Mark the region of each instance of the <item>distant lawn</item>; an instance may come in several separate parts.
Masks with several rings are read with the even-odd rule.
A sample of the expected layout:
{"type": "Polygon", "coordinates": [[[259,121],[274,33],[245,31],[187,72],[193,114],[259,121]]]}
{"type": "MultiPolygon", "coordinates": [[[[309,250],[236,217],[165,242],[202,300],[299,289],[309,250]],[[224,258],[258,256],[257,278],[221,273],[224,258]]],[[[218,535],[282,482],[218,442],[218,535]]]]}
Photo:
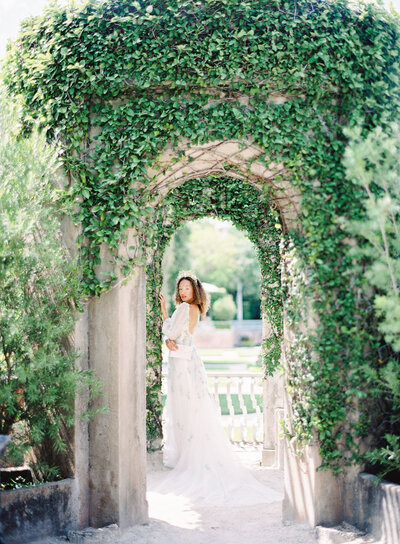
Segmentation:
{"type": "Polygon", "coordinates": [[[217,370],[226,371],[226,365],[231,363],[220,362],[216,363],[208,363],[208,362],[204,364],[206,370],[215,371],[217,370]]]}
{"type": "MultiPolygon", "coordinates": [[[[226,394],[219,394],[219,400],[221,408],[221,415],[229,415],[228,403],[226,394]]],[[[243,413],[240,407],[238,394],[232,393],[231,395],[232,403],[235,415],[242,415],[243,413]]],[[[251,399],[249,394],[243,394],[243,398],[246,409],[248,414],[255,413],[255,409],[253,408],[251,399]]],[[[262,413],[262,403],[263,401],[262,394],[256,394],[255,398],[262,413]]]]}
{"type": "Polygon", "coordinates": [[[263,369],[261,365],[248,365],[247,367],[247,371],[250,372],[263,372],[263,369]]]}
{"type": "MultiPolygon", "coordinates": [[[[221,415],[229,415],[228,403],[226,394],[219,394],[219,400],[221,408],[221,415]]],[[[242,415],[243,413],[240,407],[238,394],[233,393],[231,396],[235,415],[242,415]]],[[[252,405],[250,394],[243,394],[244,403],[248,414],[256,413],[252,405]]],[[[262,398],[262,394],[256,394],[255,396],[256,400],[261,412],[263,407],[262,404],[263,400],[262,398]]],[[[165,406],[166,395],[164,394],[162,397],[162,406],[165,406]]]]}
{"type": "Polygon", "coordinates": [[[233,360],[235,361],[227,360],[218,360],[214,361],[212,360],[203,361],[205,366],[210,365],[242,365],[246,364],[246,361],[240,360],[233,360]]]}
{"type": "Polygon", "coordinates": [[[260,345],[255,347],[245,347],[223,348],[199,348],[199,351],[202,356],[209,356],[213,355],[220,356],[225,355],[230,352],[237,354],[241,357],[247,358],[251,357],[257,358],[260,351],[260,345]]]}

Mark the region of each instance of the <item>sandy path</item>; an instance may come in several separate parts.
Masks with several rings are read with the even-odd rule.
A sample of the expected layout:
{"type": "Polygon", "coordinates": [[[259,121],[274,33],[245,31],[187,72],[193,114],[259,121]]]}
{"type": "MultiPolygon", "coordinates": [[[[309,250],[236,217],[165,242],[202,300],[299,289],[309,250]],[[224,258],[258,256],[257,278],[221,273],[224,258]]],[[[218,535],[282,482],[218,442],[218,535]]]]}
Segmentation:
{"type": "MultiPolygon", "coordinates": [[[[150,521],[148,525],[136,526],[127,530],[119,537],[116,532],[105,534],[101,529],[84,536],[82,534],[72,541],[81,544],[155,544],[317,544],[317,539],[313,530],[307,525],[298,524],[282,525],[282,507],[280,502],[242,507],[201,507],[194,508],[183,501],[168,499],[149,493],[148,497],[150,521]]],[[[238,452],[240,459],[253,473],[255,477],[274,490],[283,492],[283,471],[259,467],[260,452],[238,452]]],[[[153,461],[149,467],[148,478],[149,487],[163,475],[160,460],[153,461]]],[[[34,544],[59,544],[69,540],[64,537],[53,539],[42,539],[34,544]]]]}
{"type": "MultiPolygon", "coordinates": [[[[145,526],[137,526],[128,530],[115,544],[239,544],[312,544],[317,542],[314,532],[309,526],[297,524],[284,526],[282,522],[281,507],[281,502],[262,505],[229,508],[219,507],[201,507],[193,508],[183,501],[161,500],[149,493],[149,506],[150,524],[145,526]]],[[[248,466],[256,477],[270,487],[279,491],[283,491],[283,472],[260,467],[257,463],[260,453],[248,453],[240,454],[242,462],[248,466]]],[[[157,480],[162,474],[161,470],[151,469],[148,475],[149,484],[157,480]]]]}

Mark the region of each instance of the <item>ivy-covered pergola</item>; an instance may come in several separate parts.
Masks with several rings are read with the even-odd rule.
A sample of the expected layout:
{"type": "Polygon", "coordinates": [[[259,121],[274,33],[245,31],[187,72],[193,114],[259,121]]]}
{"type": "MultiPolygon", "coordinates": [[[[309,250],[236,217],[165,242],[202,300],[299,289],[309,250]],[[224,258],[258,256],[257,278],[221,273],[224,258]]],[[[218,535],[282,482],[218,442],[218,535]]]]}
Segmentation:
{"type": "MultiPolygon", "coordinates": [[[[312,523],[341,521],[341,483],[335,475],[349,463],[361,462],[360,443],[364,430],[358,402],[368,397],[368,374],[364,371],[370,340],[360,317],[364,313],[339,217],[360,217],[359,188],[346,180],[342,160],[350,128],[359,125],[364,132],[400,116],[399,17],[374,4],[341,0],[108,0],[84,2],[80,8],[49,8],[42,17],[27,21],[8,55],[4,73],[9,90],[22,99],[21,131],[27,133],[36,120],[62,148],[65,196],[75,202],[74,223],[65,228],[66,241],[78,242],[90,304],[77,326],[76,343],[82,350],[82,366],[90,365],[102,379],[109,413],[95,416],[88,430],[77,423],[76,471],[80,524],[100,525],[113,521],[126,525],[146,519],[145,484],[146,424],[145,371],[146,267],[157,272],[150,274],[148,327],[152,365],[158,352],[159,319],[154,319],[154,290],[159,287],[158,265],[163,244],[178,223],[210,209],[202,205],[207,188],[228,200],[240,194],[240,210],[230,205],[229,215],[252,236],[251,218],[242,204],[253,199],[254,189],[243,189],[246,181],[258,189],[261,203],[253,211],[265,210],[259,235],[269,237],[275,258],[277,235],[284,234],[281,256],[282,286],[265,283],[265,301],[276,301],[283,294],[283,324],[277,324],[280,311],[273,314],[274,332],[282,331],[286,391],[287,435],[298,450],[286,450],[285,516],[290,519],[307,519],[312,523]],[[178,197],[189,207],[171,218],[169,205],[178,197]],[[230,193],[238,178],[244,186],[230,193]],[[217,192],[209,176],[219,177],[217,192]],[[328,471],[316,471],[321,462],[328,471]]],[[[269,253],[260,252],[261,266],[267,270],[269,253]]]]}

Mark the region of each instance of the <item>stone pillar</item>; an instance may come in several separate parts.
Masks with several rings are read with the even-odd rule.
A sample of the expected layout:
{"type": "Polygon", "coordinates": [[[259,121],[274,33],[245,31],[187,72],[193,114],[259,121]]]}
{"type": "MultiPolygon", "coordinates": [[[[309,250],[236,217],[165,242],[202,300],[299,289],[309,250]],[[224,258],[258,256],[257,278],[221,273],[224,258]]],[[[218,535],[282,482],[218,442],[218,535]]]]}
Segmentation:
{"type": "Polygon", "coordinates": [[[262,461],[262,465],[265,466],[271,467],[275,466],[276,460],[276,446],[275,427],[274,408],[272,403],[273,393],[271,386],[270,376],[263,380],[263,440],[262,461]]]}
{"type": "Polygon", "coordinates": [[[279,424],[280,414],[283,408],[283,379],[276,371],[273,376],[269,376],[264,379],[263,388],[263,421],[264,435],[262,457],[262,464],[269,467],[282,468],[279,457],[279,447],[280,443],[279,432],[280,425],[279,424]]]}
{"type": "MultiPolygon", "coordinates": [[[[271,376],[264,378],[263,385],[263,438],[262,465],[268,467],[281,468],[278,449],[279,442],[277,414],[279,409],[283,409],[283,379],[277,371],[271,376]]],[[[269,322],[266,316],[262,314],[263,334],[263,339],[267,338],[271,334],[271,330],[269,322]]],[[[262,293],[262,298],[266,297],[267,293],[262,293]]]]}
{"type": "Polygon", "coordinates": [[[94,416],[89,425],[90,440],[89,451],[90,504],[89,520],[91,525],[98,527],[116,522],[122,528],[148,521],[146,494],[146,417],[145,372],[146,367],[145,350],[145,319],[146,315],[145,292],[145,273],[143,267],[138,267],[126,285],[121,285],[91,300],[89,308],[89,352],[90,367],[102,381],[104,395],[95,401],[96,406],[107,405],[109,412],[94,416]]]}
{"type": "MultiPolygon", "coordinates": [[[[89,522],[89,438],[88,421],[81,418],[82,413],[88,410],[89,392],[80,389],[75,398],[74,454],[73,514],[73,527],[80,529],[88,526],[89,522]]],[[[80,354],[77,363],[80,369],[85,370],[89,369],[89,348],[88,344],[89,322],[88,307],[86,306],[83,312],[78,314],[71,340],[75,349],[80,354]]],[[[69,215],[62,217],[61,228],[63,243],[71,258],[77,258],[79,253],[77,239],[82,229],[81,225],[76,226],[69,215]]],[[[60,184],[60,188],[66,189],[70,181],[61,168],[56,179],[60,184]]]]}
{"type": "MultiPolygon", "coordinates": [[[[74,453],[75,457],[74,500],[73,504],[75,520],[75,526],[79,529],[86,528],[89,524],[89,427],[88,419],[82,419],[81,416],[89,408],[88,404],[89,394],[88,390],[80,390],[76,396],[75,401],[74,453]]],[[[83,371],[89,369],[88,332],[88,308],[86,307],[76,323],[74,333],[74,346],[79,352],[79,358],[78,362],[79,366],[83,371]]]]}
{"type": "MultiPolygon", "coordinates": [[[[342,481],[329,470],[319,470],[322,460],[319,454],[319,444],[312,444],[295,453],[285,437],[284,444],[284,485],[283,522],[307,522],[312,526],[320,525],[333,526],[343,521],[343,500],[342,481]]],[[[286,315],[284,311],[283,321],[284,327],[283,358],[285,370],[288,368],[285,356],[290,344],[294,339],[294,333],[287,325],[286,315]]],[[[291,407],[291,400],[285,389],[284,394],[284,413],[285,421],[290,421],[291,407]]]]}
{"type": "Polygon", "coordinates": [[[236,300],[237,310],[237,314],[236,318],[239,322],[243,320],[243,286],[242,282],[239,281],[237,284],[237,293],[236,300]]]}
{"type": "Polygon", "coordinates": [[[284,485],[283,522],[309,522],[311,526],[321,525],[332,526],[339,524],[343,519],[343,502],[342,481],[329,470],[317,470],[321,463],[321,458],[319,454],[317,445],[306,446],[299,456],[290,450],[290,448],[285,439],[284,466],[284,485]]]}

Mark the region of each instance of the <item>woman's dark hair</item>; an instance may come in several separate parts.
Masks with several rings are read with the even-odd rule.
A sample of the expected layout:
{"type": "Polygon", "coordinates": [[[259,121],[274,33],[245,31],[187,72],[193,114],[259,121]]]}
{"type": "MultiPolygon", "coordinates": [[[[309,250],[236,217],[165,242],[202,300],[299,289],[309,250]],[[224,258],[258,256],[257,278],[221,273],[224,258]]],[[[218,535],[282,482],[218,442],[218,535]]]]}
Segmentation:
{"type": "Polygon", "coordinates": [[[179,286],[182,280],[187,280],[191,283],[193,290],[193,299],[192,303],[197,304],[199,308],[202,315],[205,315],[209,308],[210,304],[209,298],[202,285],[199,279],[196,279],[189,276],[182,276],[177,279],[175,294],[175,302],[177,306],[183,302],[179,294],[179,286]]]}

